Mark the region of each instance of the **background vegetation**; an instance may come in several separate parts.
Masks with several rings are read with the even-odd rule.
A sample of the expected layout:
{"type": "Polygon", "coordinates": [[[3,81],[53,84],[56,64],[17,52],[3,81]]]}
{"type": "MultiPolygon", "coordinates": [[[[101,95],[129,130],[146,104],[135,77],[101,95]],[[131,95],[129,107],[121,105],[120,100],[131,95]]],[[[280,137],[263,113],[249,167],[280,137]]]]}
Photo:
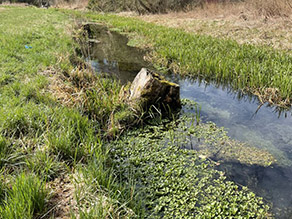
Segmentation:
{"type": "Polygon", "coordinates": [[[164,13],[168,11],[169,10],[176,10],[176,11],[185,9],[192,6],[202,4],[203,1],[199,0],[198,1],[188,0],[180,0],[176,1],[170,0],[156,0],[152,1],[146,0],[128,0],[124,1],[118,0],[113,1],[107,0],[90,0],[88,5],[90,9],[98,11],[102,11],[106,12],[113,11],[136,11],[140,13],[164,13]]]}
{"type": "Polygon", "coordinates": [[[290,13],[292,9],[292,1],[290,0],[251,0],[239,1],[241,0],[150,0],[89,0],[88,7],[93,10],[106,12],[131,11],[135,11],[141,14],[148,13],[164,13],[172,11],[189,11],[197,7],[204,8],[210,4],[225,4],[230,5],[243,2],[247,7],[251,7],[259,13],[266,16],[281,16],[286,15],[290,13]]]}

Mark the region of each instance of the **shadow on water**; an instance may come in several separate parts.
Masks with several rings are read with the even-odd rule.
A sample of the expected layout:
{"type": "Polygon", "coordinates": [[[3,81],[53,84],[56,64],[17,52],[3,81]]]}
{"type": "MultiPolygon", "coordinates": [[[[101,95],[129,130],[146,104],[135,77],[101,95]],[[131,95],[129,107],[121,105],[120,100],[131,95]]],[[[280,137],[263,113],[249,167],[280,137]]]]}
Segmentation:
{"type": "MultiPolygon", "coordinates": [[[[278,164],[272,167],[250,166],[232,162],[226,163],[221,163],[218,169],[224,171],[229,179],[243,185],[247,186],[259,195],[269,202],[273,203],[273,211],[278,218],[292,218],[292,129],[292,119],[291,112],[267,106],[259,107],[260,103],[255,96],[232,90],[229,85],[212,83],[201,80],[184,79],[173,75],[168,77],[181,86],[181,97],[193,100],[202,105],[201,114],[201,121],[211,121],[226,128],[230,137],[268,151],[278,160],[278,164]]],[[[143,58],[145,53],[138,49],[127,45],[128,39],[124,36],[115,32],[110,31],[105,27],[98,25],[89,25],[87,28],[89,38],[86,59],[91,65],[97,73],[101,72],[109,74],[120,79],[122,83],[132,81],[141,68],[151,66],[143,58]]],[[[189,111],[195,114],[195,111],[184,109],[184,111],[189,111]]]]}

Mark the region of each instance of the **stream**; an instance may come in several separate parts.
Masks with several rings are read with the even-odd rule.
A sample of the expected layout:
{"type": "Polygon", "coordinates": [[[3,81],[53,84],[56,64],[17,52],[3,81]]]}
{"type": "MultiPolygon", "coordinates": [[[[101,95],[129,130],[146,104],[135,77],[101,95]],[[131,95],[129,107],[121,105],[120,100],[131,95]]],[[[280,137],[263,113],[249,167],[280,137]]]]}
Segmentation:
{"type": "MultiPolygon", "coordinates": [[[[249,95],[245,95],[233,90],[227,85],[221,85],[209,83],[202,81],[183,78],[173,75],[167,77],[180,85],[181,91],[181,98],[185,98],[196,101],[201,107],[201,119],[203,122],[212,121],[218,126],[222,126],[226,128],[230,137],[237,140],[268,151],[276,158],[278,164],[268,167],[264,167],[256,165],[244,165],[236,162],[222,163],[217,168],[225,172],[228,179],[245,186],[249,188],[258,195],[263,197],[267,202],[272,203],[272,210],[277,218],[292,218],[292,122],[291,112],[279,112],[274,108],[264,105],[260,109],[258,100],[255,96],[249,95]]],[[[128,41],[127,37],[99,25],[91,25],[89,35],[91,39],[87,59],[87,61],[97,73],[102,72],[118,78],[123,83],[133,80],[142,67],[150,67],[151,65],[144,61],[143,57],[145,53],[141,50],[127,45],[128,41]]],[[[184,110],[195,113],[196,111],[184,110]]]]}

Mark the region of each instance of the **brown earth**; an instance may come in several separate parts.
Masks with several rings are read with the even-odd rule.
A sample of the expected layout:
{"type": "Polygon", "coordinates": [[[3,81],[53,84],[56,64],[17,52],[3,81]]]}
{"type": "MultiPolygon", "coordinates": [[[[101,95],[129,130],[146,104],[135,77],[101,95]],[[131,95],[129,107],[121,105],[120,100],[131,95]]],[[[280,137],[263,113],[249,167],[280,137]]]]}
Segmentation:
{"type": "Polygon", "coordinates": [[[51,188],[53,192],[53,195],[50,201],[50,208],[46,215],[43,217],[48,216],[48,218],[64,219],[68,219],[71,218],[70,213],[74,212],[75,214],[78,210],[77,205],[74,195],[75,189],[75,187],[71,180],[69,176],[61,176],[48,184],[49,188],[51,188]]]}

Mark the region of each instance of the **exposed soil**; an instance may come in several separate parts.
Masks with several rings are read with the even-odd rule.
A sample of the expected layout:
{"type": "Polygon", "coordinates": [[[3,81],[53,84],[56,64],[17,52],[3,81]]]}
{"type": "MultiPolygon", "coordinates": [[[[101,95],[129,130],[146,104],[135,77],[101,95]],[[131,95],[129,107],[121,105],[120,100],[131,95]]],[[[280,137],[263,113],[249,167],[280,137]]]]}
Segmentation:
{"type": "Polygon", "coordinates": [[[74,185],[71,181],[68,176],[62,176],[60,177],[55,179],[53,182],[49,183],[49,187],[53,190],[53,196],[51,200],[50,199],[51,208],[47,213],[48,216],[52,217],[52,216],[57,219],[67,219],[71,218],[70,216],[70,212],[74,212],[78,208],[73,206],[77,206],[76,201],[74,198],[74,193],[75,189],[74,185]]]}

